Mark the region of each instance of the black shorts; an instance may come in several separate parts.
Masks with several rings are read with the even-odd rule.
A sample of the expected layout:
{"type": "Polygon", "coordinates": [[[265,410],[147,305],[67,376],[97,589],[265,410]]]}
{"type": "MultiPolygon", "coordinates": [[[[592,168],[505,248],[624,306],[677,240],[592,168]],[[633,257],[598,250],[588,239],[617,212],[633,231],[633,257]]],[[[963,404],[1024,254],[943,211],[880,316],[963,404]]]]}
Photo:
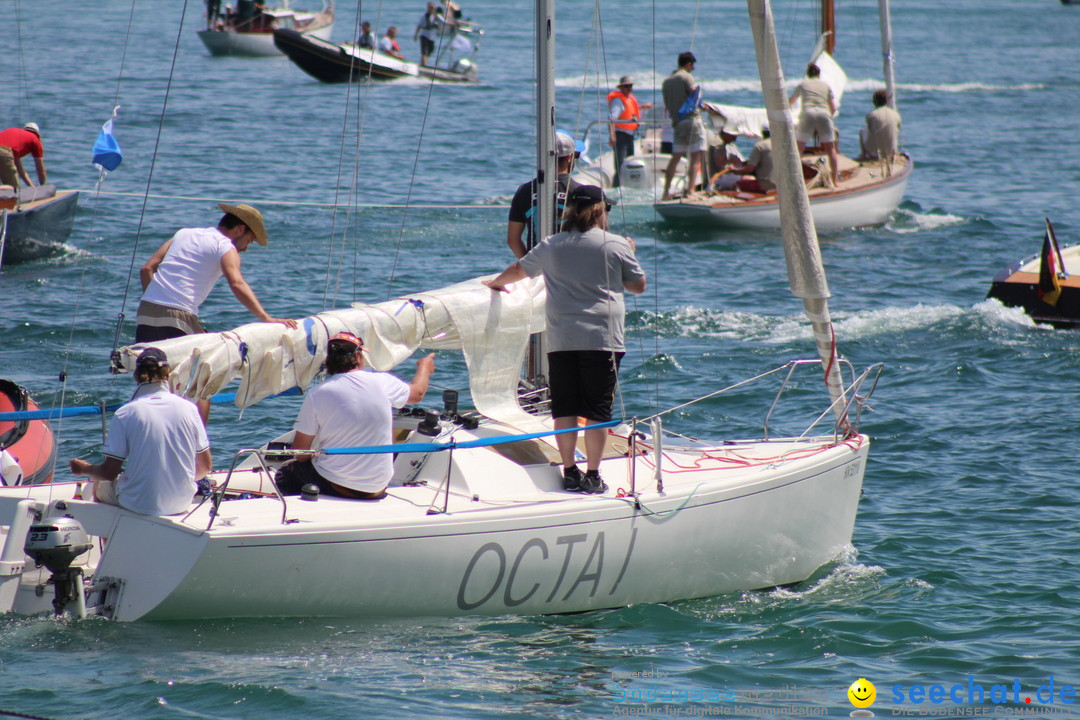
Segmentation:
{"type": "Polygon", "coordinates": [[[340,486],[324,478],[317,470],[311,461],[292,460],[282,465],[278,470],[275,476],[275,483],[282,495],[299,495],[303,486],[307,484],[315,484],[323,495],[354,499],[377,500],[385,496],[385,490],[375,493],[361,492],[340,486]]]}
{"type": "Polygon", "coordinates": [[[421,35],[419,38],[421,55],[426,56],[431,55],[435,50],[436,45],[434,41],[421,35]]]}
{"type": "Polygon", "coordinates": [[[608,351],[560,351],[548,353],[551,417],[582,417],[595,422],[605,422],[612,419],[612,408],[619,367],[624,353],[608,351]]]}

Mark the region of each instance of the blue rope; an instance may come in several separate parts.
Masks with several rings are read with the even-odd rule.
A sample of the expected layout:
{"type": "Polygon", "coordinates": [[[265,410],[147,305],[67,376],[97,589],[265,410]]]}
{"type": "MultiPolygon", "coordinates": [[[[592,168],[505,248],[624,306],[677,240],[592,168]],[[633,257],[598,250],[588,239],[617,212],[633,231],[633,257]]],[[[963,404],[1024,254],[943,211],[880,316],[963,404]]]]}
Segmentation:
{"type": "Polygon", "coordinates": [[[506,444],[578,431],[584,429],[598,429],[616,427],[621,421],[614,420],[606,422],[577,427],[536,433],[477,439],[458,443],[452,441],[445,443],[406,443],[391,445],[346,447],[342,448],[325,448],[314,452],[330,455],[347,454],[375,454],[421,452],[436,452],[455,449],[468,449],[506,444]]]}
{"type": "MultiPolygon", "coordinates": [[[[0,421],[12,421],[44,419],[48,420],[86,415],[97,415],[102,413],[103,408],[99,406],[79,406],[76,407],[30,411],[14,411],[0,413],[0,421]]],[[[216,394],[209,399],[213,403],[222,403],[235,402],[236,392],[216,394]]],[[[294,387],[270,397],[277,397],[297,395],[301,393],[300,388],[294,387]]],[[[104,406],[104,411],[113,412],[127,403],[117,403],[104,406]]]]}

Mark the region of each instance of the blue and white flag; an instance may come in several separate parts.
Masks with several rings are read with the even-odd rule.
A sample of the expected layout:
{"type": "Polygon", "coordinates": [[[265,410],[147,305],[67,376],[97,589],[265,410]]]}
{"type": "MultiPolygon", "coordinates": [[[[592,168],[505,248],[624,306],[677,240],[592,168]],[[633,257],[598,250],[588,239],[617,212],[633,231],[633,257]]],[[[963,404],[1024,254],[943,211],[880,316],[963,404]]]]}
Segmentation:
{"type": "Polygon", "coordinates": [[[93,146],[93,157],[92,162],[100,167],[105,171],[113,171],[119,166],[122,160],[122,152],[113,134],[113,121],[111,117],[102,127],[93,146]]]}

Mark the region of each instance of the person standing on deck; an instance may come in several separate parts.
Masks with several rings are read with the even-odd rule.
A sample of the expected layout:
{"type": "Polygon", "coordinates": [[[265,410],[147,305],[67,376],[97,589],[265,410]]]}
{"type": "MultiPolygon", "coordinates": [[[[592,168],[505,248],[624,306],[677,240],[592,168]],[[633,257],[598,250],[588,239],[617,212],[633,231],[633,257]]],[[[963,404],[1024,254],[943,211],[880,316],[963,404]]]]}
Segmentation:
{"type": "Polygon", "coordinates": [[[39,126],[33,122],[28,122],[21,128],[10,128],[0,131],[0,183],[14,186],[17,195],[20,188],[20,180],[29,187],[35,186],[22,164],[22,158],[28,154],[34,158],[39,185],[47,184],[47,173],[43,157],[44,153],[39,126]]]}
{"type": "Polygon", "coordinates": [[[439,28],[441,24],[440,17],[436,11],[436,6],[434,2],[428,2],[426,12],[421,18],[414,32],[414,41],[420,40],[421,66],[428,66],[429,57],[435,51],[439,28]]]}
{"type": "Polygon", "coordinates": [[[708,146],[706,129],[701,114],[701,87],[691,74],[697,60],[692,52],[683,52],[678,57],[678,69],[662,83],[662,94],[666,110],[672,121],[673,129],[673,153],[665,172],[665,185],[662,200],[671,200],[670,188],[680,160],[685,155],[689,155],[688,181],[686,187],[686,195],[694,193],[699,173],[704,174],[704,156],[708,146]]]}
{"type": "Polygon", "coordinates": [[[615,150],[615,159],[613,187],[620,187],[620,169],[626,158],[635,154],[634,143],[635,134],[641,118],[641,111],[651,109],[654,104],[648,103],[639,106],[637,99],[633,94],[633,79],[629,76],[623,76],[615,90],[607,95],[610,122],[610,134],[609,145],[615,150]]]}
{"type": "MultiPolygon", "coordinates": [[[[633,240],[608,232],[608,213],[612,203],[598,186],[578,186],[570,191],[562,232],[547,238],[485,285],[496,291],[506,291],[510,283],[543,274],[547,291],[546,314],[551,410],[555,430],[577,429],[579,416],[593,425],[610,421],[619,365],[624,352],[625,292],[640,294],[646,290],[646,276],[635,256],[633,240]]],[[[564,469],[563,489],[595,495],[608,490],[598,471],[606,447],[607,429],[586,427],[585,431],[586,471],[583,475],[575,462],[577,431],[555,435],[564,469]]]]}
{"type": "Polygon", "coordinates": [[[119,506],[144,515],[170,515],[187,512],[197,491],[197,484],[213,468],[210,444],[196,407],[189,400],[172,394],[167,385],[170,369],[166,354],[157,348],[147,348],[137,357],[134,378],[139,384],[131,400],[115,412],[103,450],[106,459],[98,465],[76,458],[69,461],[69,468],[75,476],[88,476],[94,479],[93,495],[94,501],[119,506]]]}
{"type": "Polygon", "coordinates": [[[533,217],[536,212],[537,202],[536,179],[532,180],[519,186],[513,198],[510,208],[507,229],[507,243],[516,258],[521,258],[537,242],[536,237],[542,238],[558,231],[558,225],[564,209],[567,193],[579,184],[570,178],[578,152],[577,144],[569,135],[556,131],[555,140],[555,149],[557,157],[556,204],[554,226],[537,233],[533,225],[533,217]]]}
{"type": "Polygon", "coordinates": [[[832,119],[836,112],[835,100],[831,87],[820,78],[820,69],[814,62],[807,65],[806,76],[798,85],[788,101],[793,106],[798,99],[803,99],[796,132],[797,145],[801,156],[811,139],[816,135],[829,160],[830,174],[833,188],[839,184],[838,159],[835,128],[832,119]]]}

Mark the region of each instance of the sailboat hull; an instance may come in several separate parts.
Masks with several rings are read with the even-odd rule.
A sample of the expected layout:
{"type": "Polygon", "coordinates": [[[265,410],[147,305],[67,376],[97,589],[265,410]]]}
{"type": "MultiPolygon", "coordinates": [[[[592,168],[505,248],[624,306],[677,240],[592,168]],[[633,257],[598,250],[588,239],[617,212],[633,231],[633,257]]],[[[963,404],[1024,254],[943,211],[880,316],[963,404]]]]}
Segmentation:
{"type": "MultiPolygon", "coordinates": [[[[670,475],[663,493],[645,489],[638,508],[632,499],[616,497],[614,489],[628,487],[626,458],[608,460],[602,469],[613,490],[603,496],[581,496],[560,490],[558,469],[545,464],[512,472],[505,457],[489,449],[454,452],[452,478],[468,470],[470,487],[452,487],[447,513],[426,514],[429,505],[441,506],[438,487],[392,484],[389,498],[373,503],[324,498],[314,503],[288,497],[288,524],[282,524],[282,502],[266,497],[226,501],[210,531],[207,508],[196,509],[190,517],[156,518],[79,500],[67,501],[66,512],[83,523],[90,534],[109,536],[104,554],[85,568],[101,592],[97,606],[115,620],[280,616],[435,616],[563,613],[699,597],[797,583],[846,550],[851,540],[869,443],[863,435],[843,441],[745,443],[735,451],[776,460],[787,453],[810,453],[801,459],[780,462],[780,472],[764,461],[736,471],[729,468],[670,475]]],[[[725,451],[665,449],[669,463],[725,451]]],[[[16,611],[48,609],[27,587],[16,611]]],[[[0,488],[0,517],[13,515],[17,496],[0,488]]],[[[644,457],[639,463],[639,483],[652,485],[644,457]]],[[[64,497],[63,485],[53,486],[53,498],[64,497]]],[[[446,468],[434,463],[431,480],[446,468]]]]}
{"type": "MultiPolygon", "coordinates": [[[[809,191],[809,201],[814,223],[818,231],[882,225],[888,220],[902,201],[914,165],[908,161],[883,178],[879,170],[874,177],[858,183],[842,182],[839,190],[821,189],[809,191]]],[[[715,198],[661,202],[654,205],[657,212],[667,220],[701,223],[717,227],[772,230],[780,228],[780,212],[778,199],[775,193],[763,196],[744,193],[734,193],[715,198]]],[[[876,164],[865,170],[867,176],[875,172],[876,164]]]]}

